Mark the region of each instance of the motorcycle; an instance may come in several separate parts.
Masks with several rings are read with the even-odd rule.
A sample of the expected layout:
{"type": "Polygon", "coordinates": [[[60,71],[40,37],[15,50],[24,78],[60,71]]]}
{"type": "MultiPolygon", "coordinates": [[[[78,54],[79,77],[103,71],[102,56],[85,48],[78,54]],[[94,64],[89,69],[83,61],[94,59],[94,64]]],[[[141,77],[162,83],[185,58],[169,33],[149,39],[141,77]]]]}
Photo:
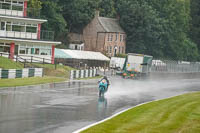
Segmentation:
{"type": "Polygon", "coordinates": [[[108,89],[108,84],[104,78],[103,80],[99,82],[99,95],[100,97],[105,95],[103,94],[106,93],[108,89]]]}

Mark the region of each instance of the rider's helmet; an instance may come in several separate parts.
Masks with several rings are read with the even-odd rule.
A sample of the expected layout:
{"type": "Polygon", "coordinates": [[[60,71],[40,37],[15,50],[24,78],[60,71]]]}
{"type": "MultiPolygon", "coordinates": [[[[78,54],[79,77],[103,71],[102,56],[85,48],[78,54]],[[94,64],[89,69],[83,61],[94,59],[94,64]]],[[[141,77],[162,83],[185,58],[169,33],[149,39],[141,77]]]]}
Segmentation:
{"type": "Polygon", "coordinates": [[[105,79],[107,79],[107,76],[102,77],[105,79]]]}
{"type": "Polygon", "coordinates": [[[102,80],[102,83],[106,83],[106,80],[102,80]]]}

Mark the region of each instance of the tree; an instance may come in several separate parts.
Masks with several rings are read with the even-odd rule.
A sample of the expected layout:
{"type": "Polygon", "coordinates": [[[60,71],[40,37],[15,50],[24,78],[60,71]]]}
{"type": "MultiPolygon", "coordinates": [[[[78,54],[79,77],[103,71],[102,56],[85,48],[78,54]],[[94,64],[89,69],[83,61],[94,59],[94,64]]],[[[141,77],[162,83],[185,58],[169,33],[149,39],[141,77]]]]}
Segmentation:
{"type": "Polygon", "coordinates": [[[163,30],[162,23],[162,19],[159,18],[157,12],[150,6],[149,6],[147,2],[143,1],[136,0],[132,1],[127,0],[123,0],[117,6],[117,10],[120,15],[120,23],[123,28],[127,34],[127,52],[141,53],[146,54],[152,55],[156,57],[162,56],[163,52],[162,54],[163,44],[161,38],[163,30]]]}
{"type": "Polygon", "coordinates": [[[191,15],[190,13],[191,17],[190,26],[190,30],[189,34],[192,41],[194,41],[197,45],[200,53],[200,1],[198,0],[191,0],[191,15]]]}
{"type": "Polygon", "coordinates": [[[28,7],[29,7],[37,9],[41,9],[42,8],[41,4],[42,4],[40,0],[29,0],[28,3],[28,7]]]}
{"type": "Polygon", "coordinates": [[[101,0],[99,3],[98,8],[100,11],[100,16],[105,17],[115,17],[116,15],[116,13],[114,5],[114,1],[112,0],[101,0]]]}
{"type": "Polygon", "coordinates": [[[59,3],[59,4],[62,8],[63,9],[62,12],[63,15],[68,24],[68,28],[70,32],[72,32],[81,33],[84,26],[85,27],[87,25],[94,16],[95,12],[96,9],[98,8],[99,0],[60,0],[59,3]]]}
{"type": "Polygon", "coordinates": [[[67,40],[63,40],[63,37],[61,40],[62,35],[63,36],[65,36],[64,38],[66,38],[67,28],[67,24],[64,18],[61,13],[62,11],[62,10],[57,4],[58,1],[54,0],[56,1],[46,0],[42,0],[42,8],[41,13],[43,18],[48,20],[48,22],[44,23],[42,27],[42,30],[50,30],[55,32],[55,38],[56,40],[60,40],[64,42],[68,41],[67,40]]]}
{"type": "Polygon", "coordinates": [[[121,17],[120,22],[121,26],[123,27],[127,34],[127,52],[132,52],[148,54],[152,55],[159,58],[160,57],[169,58],[177,60],[189,59],[196,58],[185,51],[189,49],[194,49],[196,52],[196,44],[191,41],[188,36],[189,29],[190,15],[190,0],[169,0],[165,1],[155,0],[118,0],[118,3],[115,4],[118,14],[119,12],[121,17]],[[190,56],[190,58],[186,58],[186,56],[190,56]]]}

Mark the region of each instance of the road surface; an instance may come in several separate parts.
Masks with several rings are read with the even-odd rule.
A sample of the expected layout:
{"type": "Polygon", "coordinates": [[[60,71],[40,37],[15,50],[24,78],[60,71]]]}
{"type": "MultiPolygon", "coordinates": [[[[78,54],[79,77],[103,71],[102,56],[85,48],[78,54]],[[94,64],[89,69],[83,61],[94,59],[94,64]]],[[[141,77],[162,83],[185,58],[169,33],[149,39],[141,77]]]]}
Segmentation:
{"type": "Polygon", "coordinates": [[[97,80],[82,81],[78,81],[61,83],[41,85],[25,87],[8,88],[0,89],[0,133],[65,133],[69,133],[88,125],[108,117],[120,111],[144,102],[165,98],[193,91],[200,91],[200,84],[199,79],[182,79],[178,80],[142,81],[123,79],[119,77],[111,77],[111,85],[104,98],[98,98],[97,80]]]}

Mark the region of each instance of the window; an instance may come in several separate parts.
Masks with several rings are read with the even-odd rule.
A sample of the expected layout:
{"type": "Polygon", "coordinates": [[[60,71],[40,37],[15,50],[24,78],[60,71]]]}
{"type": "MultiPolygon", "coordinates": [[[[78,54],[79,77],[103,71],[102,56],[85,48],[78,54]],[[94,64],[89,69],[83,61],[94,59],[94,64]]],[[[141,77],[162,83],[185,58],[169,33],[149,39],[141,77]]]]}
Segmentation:
{"type": "Polygon", "coordinates": [[[0,52],[4,52],[9,53],[10,51],[10,44],[0,43],[0,52]]]}
{"type": "Polygon", "coordinates": [[[120,41],[121,43],[123,39],[123,35],[120,35],[120,41]]]}
{"type": "Polygon", "coordinates": [[[18,3],[23,5],[24,3],[19,1],[18,3]]]}
{"type": "Polygon", "coordinates": [[[110,41],[110,34],[108,34],[107,41],[110,41]]]}
{"type": "Polygon", "coordinates": [[[110,46],[109,54],[110,53],[112,53],[112,46],[110,46]]]}
{"type": "Polygon", "coordinates": [[[11,0],[7,0],[3,1],[5,0],[0,0],[0,9],[5,9],[12,10],[10,9],[14,10],[23,11],[23,6],[24,6],[23,2],[16,1],[12,1],[11,3],[11,0]]]}
{"type": "Polygon", "coordinates": [[[41,55],[50,55],[51,51],[50,49],[41,49],[41,55]]]}
{"type": "Polygon", "coordinates": [[[20,32],[21,30],[21,26],[19,25],[12,25],[12,31],[15,31],[20,32]]]}
{"type": "Polygon", "coordinates": [[[123,36],[123,40],[125,43],[126,39],[126,36],[124,34],[123,36]]]}
{"type": "Polygon", "coordinates": [[[27,26],[26,28],[26,32],[35,33],[37,33],[37,27],[35,27],[27,26]]]}
{"type": "Polygon", "coordinates": [[[5,30],[5,22],[1,22],[0,25],[0,30],[5,30]]]}
{"type": "Polygon", "coordinates": [[[10,22],[7,22],[6,27],[6,31],[12,31],[11,24],[10,22]]]}
{"type": "Polygon", "coordinates": [[[0,46],[0,52],[4,52],[9,53],[10,51],[10,47],[2,46],[0,46]]]}
{"type": "Polygon", "coordinates": [[[118,34],[116,33],[115,41],[118,41],[118,34]]]}
{"type": "Polygon", "coordinates": [[[5,2],[10,3],[11,3],[11,0],[5,0],[5,2]]]}
{"type": "Polygon", "coordinates": [[[40,50],[38,49],[40,48],[36,48],[35,50],[35,54],[38,55],[39,55],[40,50]]]}
{"type": "Polygon", "coordinates": [[[2,46],[0,46],[0,52],[3,52],[4,51],[4,47],[2,46]]]}
{"type": "Polygon", "coordinates": [[[27,54],[31,53],[29,52],[29,48],[26,48],[26,54],[27,54]]]}
{"type": "Polygon", "coordinates": [[[25,54],[26,52],[26,48],[22,48],[21,46],[19,53],[21,54],[25,54]]]}
{"type": "Polygon", "coordinates": [[[113,34],[111,34],[110,42],[111,41],[112,43],[113,38],[113,34]]]}
{"type": "Polygon", "coordinates": [[[108,34],[108,36],[107,41],[112,42],[113,38],[113,34],[108,34]]]}
{"type": "Polygon", "coordinates": [[[6,9],[10,10],[11,9],[11,5],[7,3],[1,3],[1,5],[2,9],[6,9]]]}
{"type": "Polygon", "coordinates": [[[12,1],[13,4],[17,4],[19,2],[15,1],[12,1]]]}
{"type": "Polygon", "coordinates": [[[12,5],[12,10],[23,11],[23,5],[21,5],[15,4],[17,5],[12,5]]]}

